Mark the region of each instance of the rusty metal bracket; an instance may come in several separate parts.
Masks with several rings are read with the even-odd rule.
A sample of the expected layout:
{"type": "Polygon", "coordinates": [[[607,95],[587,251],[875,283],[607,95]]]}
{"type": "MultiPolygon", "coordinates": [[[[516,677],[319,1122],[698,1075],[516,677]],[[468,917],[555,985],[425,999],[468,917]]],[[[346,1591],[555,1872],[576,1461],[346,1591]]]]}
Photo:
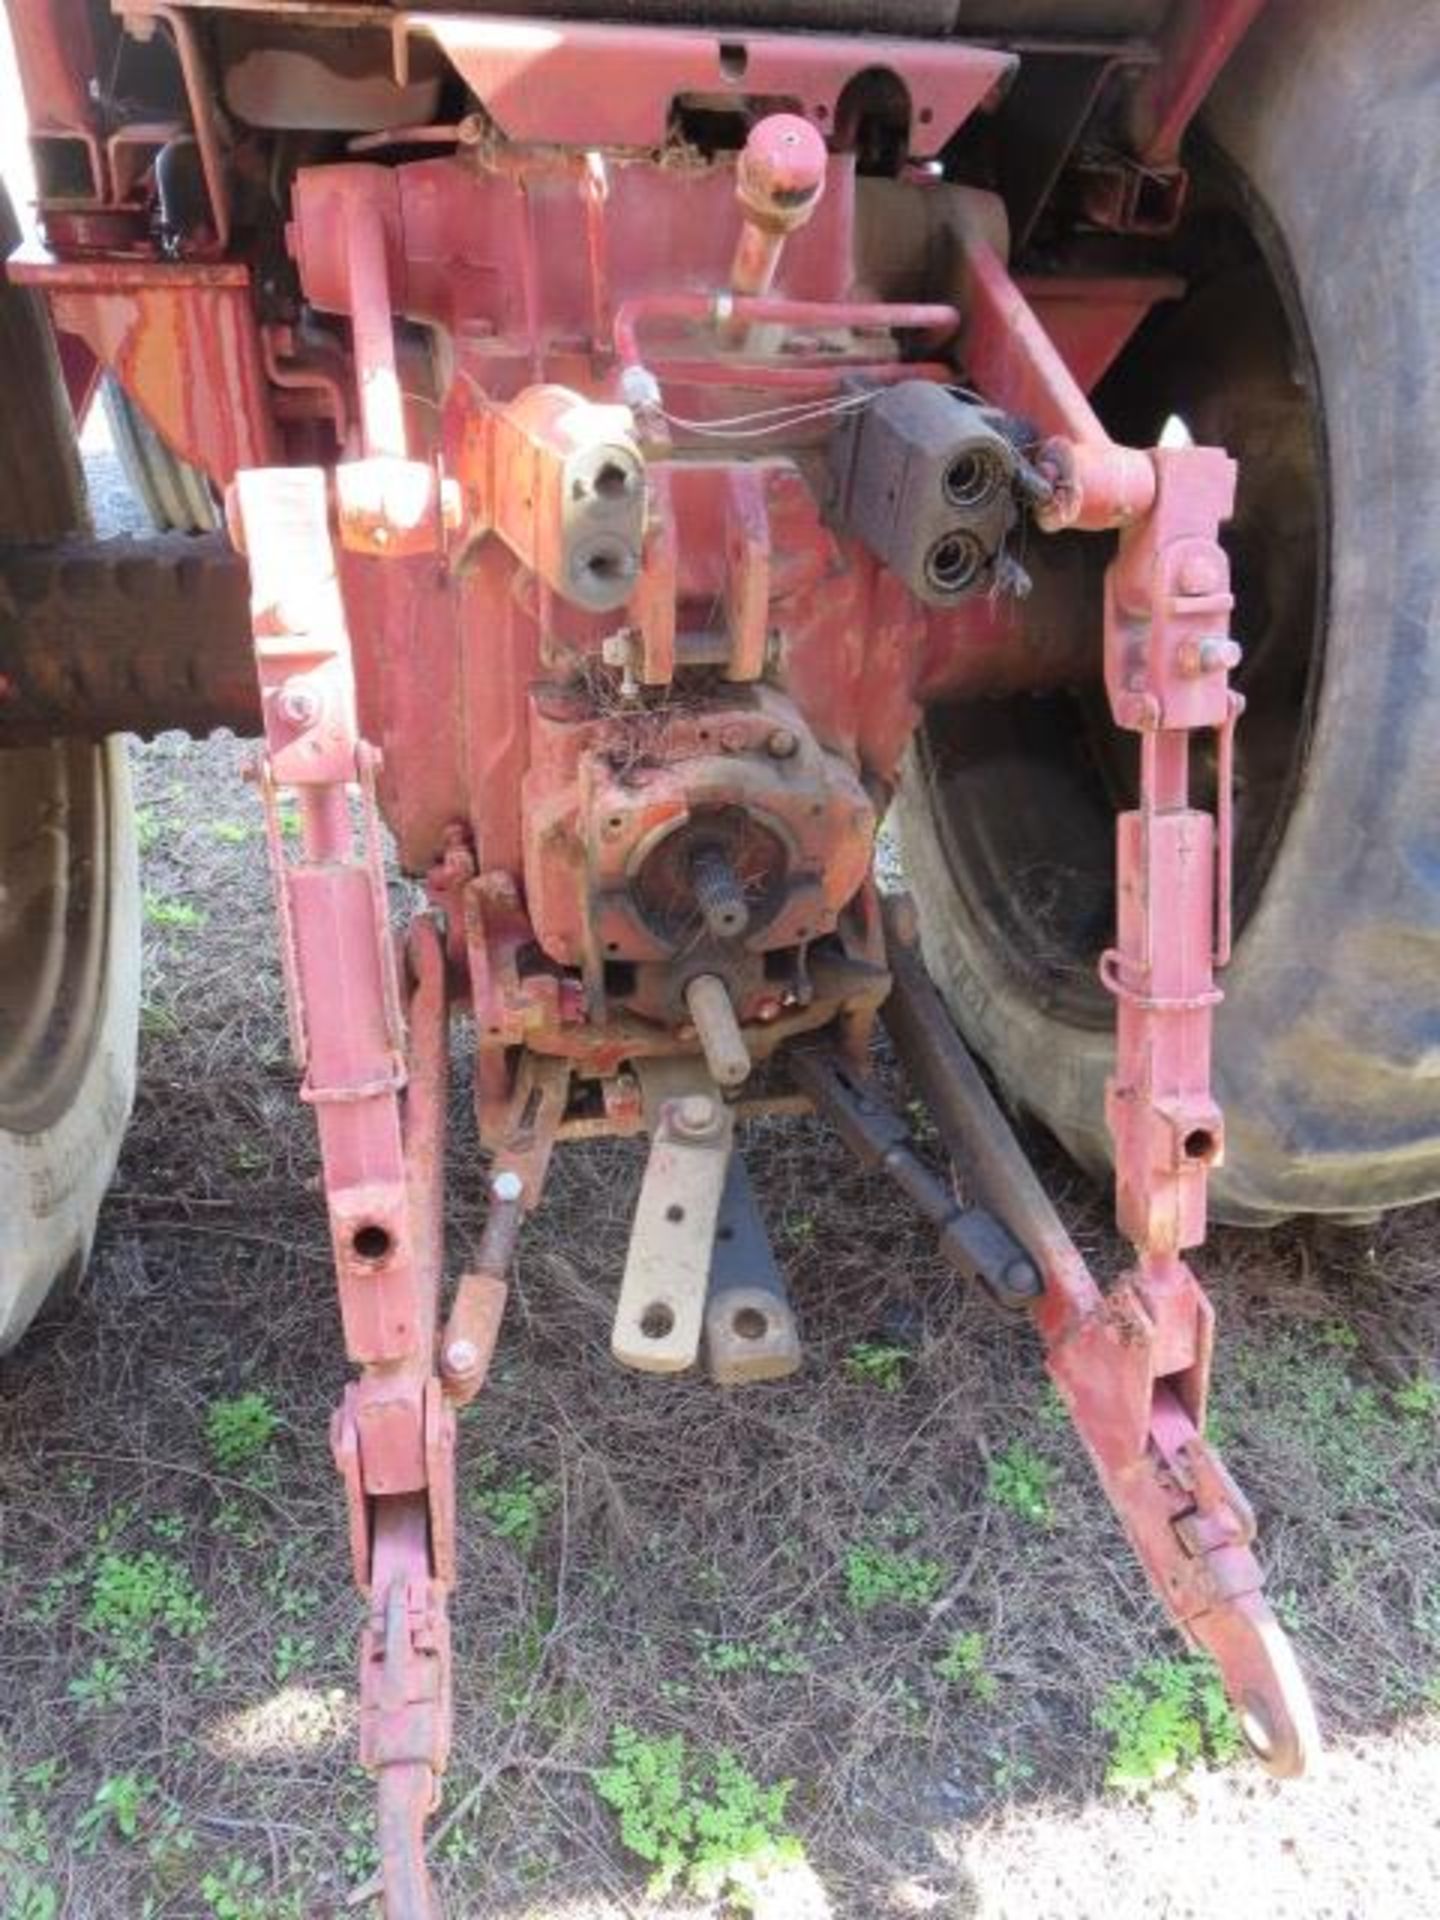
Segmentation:
{"type": "MultiPolygon", "coordinates": [[[[651,1147],[634,1216],[628,1255],[612,1331],[611,1352],[621,1364],[644,1372],[675,1373],[695,1364],[701,1340],[717,1222],[733,1140],[734,1117],[711,1080],[696,1063],[666,1062],[652,1110],[651,1147]]],[[[650,1070],[647,1062],[641,1068],[642,1084],[650,1070]]]]}
{"type": "Polygon", "coordinates": [[[1125,108],[1125,150],[1087,153],[1075,168],[1085,214],[1095,225],[1114,232],[1163,235],[1175,231],[1187,201],[1190,177],[1181,161],[1182,142],[1194,116],[1239,42],[1265,4],[1265,0],[1174,0],[1158,45],[1156,63],[1137,79],[1125,108]]]}
{"type": "Polygon", "coordinates": [[[802,1352],[793,1309],[740,1153],[731,1155],[720,1205],[704,1313],[703,1363],[711,1380],[720,1385],[738,1385],[787,1377],[800,1369],[802,1352]]]}

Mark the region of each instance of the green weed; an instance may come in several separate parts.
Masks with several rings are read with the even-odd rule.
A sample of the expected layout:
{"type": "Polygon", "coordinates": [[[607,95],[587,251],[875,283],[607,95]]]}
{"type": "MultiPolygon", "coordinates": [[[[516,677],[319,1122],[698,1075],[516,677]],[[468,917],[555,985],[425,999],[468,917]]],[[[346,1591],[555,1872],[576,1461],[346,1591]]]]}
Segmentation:
{"type": "Polygon", "coordinates": [[[127,1531],[135,1517],[135,1507],[131,1502],[117,1502],[109,1508],[95,1529],[95,1539],[97,1546],[104,1547],[109,1545],[127,1531]]]}
{"type": "Polygon", "coordinates": [[[536,1693],[539,1672],[544,1657],[546,1632],[549,1622],[542,1616],[509,1631],[502,1641],[493,1665],[493,1688],[501,1719],[509,1725],[529,1708],[536,1693]]]}
{"type": "Polygon", "coordinates": [[[992,1750],[989,1754],[992,1790],[998,1795],[1007,1798],[1033,1778],[1035,1770],[1033,1764],[1021,1755],[992,1750]]]}
{"type": "Polygon", "coordinates": [[[21,1772],[19,1778],[22,1785],[31,1793],[42,1799],[48,1798],[64,1774],[64,1763],[57,1757],[51,1757],[32,1764],[21,1772]]]}
{"type": "Polygon", "coordinates": [[[59,1896],[52,1884],[38,1882],[22,1872],[18,1877],[10,1879],[5,1889],[11,1903],[7,1909],[13,1920],[56,1920],[60,1913],[59,1896]]]}
{"type": "Polygon", "coordinates": [[[257,1865],[238,1856],[229,1856],[221,1862],[216,1870],[205,1873],[200,1882],[201,1895],[213,1920],[267,1920],[271,1909],[261,1893],[262,1873],[257,1865]]]}
{"type": "Polygon", "coordinates": [[[158,1040],[169,1039],[178,1036],[182,1030],[180,1021],[168,1007],[147,1000],[142,1003],[140,1015],[141,1032],[147,1037],[158,1040]]]}
{"type": "Polygon", "coordinates": [[[175,900],[147,893],[144,897],[144,917],[150,925],[160,928],[182,931],[192,931],[204,926],[206,919],[204,912],[185,901],[175,900]]]}
{"type": "Polygon", "coordinates": [[[904,1384],[905,1371],[912,1358],[907,1348],[882,1341],[866,1341],[853,1345],[842,1362],[842,1369],[847,1378],[859,1384],[876,1386],[883,1391],[891,1393],[898,1392],[904,1384]]]}
{"type": "Polygon", "coordinates": [[[150,1657],[157,1630],[178,1638],[192,1637],[206,1625],[209,1614],[184,1565],[173,1557],[149,1550],[131,1555],[104,1553],[97,1560],[91,1582],[89,1607],[84,1617],[86,1626],[106,1637],[115,1656],[122,1662],[138,1665],[150,1657]]]}
{"type": "Polygon", "coordinates": [[[201,1691],[213,1691],[221,1685],[228,1676],[228,1664],[223,1655],[212,1648],[201,1646],[196,1650],[190,1669],[191,1680],[194,1686],[201,1691]]]}
{"type": "Polygon", "coordinates": [[[622,1724],[611,1729],[610,1762],[592,1775],[598,1796],[618,1815],[622,1843],[651,1868],[650,1897],[662,1897],[678,1886],[700,1899],[727,1900],[747,1911],[768,1874],[803,1857],[800,1842],[783,1825],[791,1781],[764,1787],[726,1748],[704,1756],[692,1752],[683,1734],[649,1738],[622,1724]]]}
{"type": "Polygon", "coordinates": [[[373,1815],[367,1812],[354,1815],[346,1821],[345,1829],[347,1836],[341,1855],[342,1870],[348,1883],[358,1885],[368,1881],[379,1869],[380,1857],[375,1838],[373,1815]]]}
{"type": "Polygon", "coordinates": [[[67,1692],[83,1710],[109,1708],[123,1704],[129,1696],[129,1674],[119,1661],[96,1655],[84,1672],[71,1678],[67,1683],[67,1692]]]}
{"type": "Polygon", "coordinates": [[[1225,1764],[1242,1749],[1239,1728],[1214,1668],[1207,1662],[1192,1658],[1149,1661],[1132,1679],[1113,1684],[1095,1711],[1095,1722],[1111,1739],[1106,1784],[1119,1791],[1144,1793],[1198,1763],[1225,1764]]]}
{"type": "Polygon", "coordinates": [[[796,1630],[785,1623],[770,1623],[758,1641],[736,1641],[723,1639],[699,1629],[696,1634],[701,1665],[710,1673],[721,1676],[749,1673],[762,1673],[772,1677],[793,1677],[811,1672],[811,1660],[795,1646],[796,1630]]]}
{"type": "Polygon", "coordinates": [[[922,1732],[927,1722],[928,1712],[926,1704],[910,1681],[898,1673],[891,1680],[887,1694],[888,1699],[908,1725],[911,1732],[917,1734],[922,1732]]]}
{"type": "Polygon", "coordinates": [[[946,1651],[934,1662],[934,1672],[946,1685],[965,1690],[982,1703],[991,1705],[998,1696],[998,1683],[986,1664],[986,1637],[977,1629],[951,1635],[946,1651]]]}
{"type": "Polygon", "coordinates": [[[220,1471],[235,1473],[254,1466],[267,1451],[283,1422],[264,1393],[253,1391],[235,1397],[215,1402],[208,1408],[205,1418],[205,1434],[211,1456],[220,1471]]]}
{"type": "Polygon", "coordinates": [[[313,1664],[317,1653],[317,1643],[312,1637],[285,1635],[281,1635],[276,1645],[274,1657],[274,1670],[277,1683],[282,1685],[294,1674],[313,1664]]]}
{"type": "Polygon", "coordinates": [[[303,1583],[297,1574],[297,1566],[306,1564],[306,1556],[294,1541],[286,1541],[280,1546],[274,1566],[264,1579],[263,1588],[274,1615],[286,1621],[304,1622],[314,1617],[320,1609],[322,1596],[318,1588],[303,1583]]]}
{"type": "Polygon", "coordinates": [[[928,1605],[938,1596],[943,1582],[943,1569],[940,1563],[909,1551],[899,1552],[880,1546],[869,1544],[853,1547],[845,1554],[844,1567],[847,1601],[856,1611],[867,1612],[883,1606],[919,1607],[928,1605]]]}
{"type": "Polygon", "coordinates": [[[1404,1416],[1421,1420],[1432,1420],[1440,1416],[1440,1378],[1430,1374],[1417,1374],[1414,1379],[1394,1391],[1392,1397],[1397,1408],[1404,1416]]]}
{"type": "Polygon", "coordinates": [[[74,1590],[84,1585],[88,1569],[83,1561],[48,1577],[41,1585],[34,1600],[25,1611],[24,1617],[27,1623],[44,1627],[52,1626],[70,1604],[74,1590]]]}
{"type": "Polygon", "coordinates": [[[1053,1520],[1051,1492],[1056,1476],[1055,1466],[1018,1438],[989,1460],[987,1474],[987,1497],[995,1504],[1005,1507],[1038,1525],[1049,1526],[1053,1520]]]}
{"type": "Polygon", "coordinates": [[[1440,1581],[1430,1581],[1423,1589],[1416,1604],[1414,1616],[1414,1625],[1418,1633],[1433,1646],[1440,1647],[1440,1581]]]}
{"type": "Polygon", "coordinates": [[[556,1503],[558,1495],[554,1486],[523,1470],[513,1479],[498,1486],[478,1488],[473,1497],[472,1505],[490,1524],[495,1533],[512,1544],[525,1557],[536,1547],[545,1519],[556,1503]]]}
{"type": "Polygon", "coordinates": [[[1067,1429],[1070,1423],[1069,1408],[1053,1381],[1045,1381],[1035,1408],[1036,1420],[1041,1427],[1053,1431],[1067,1429]]]}
{"type": "MultiPolygon", "coordinates": [[[[0,1767],[0,1891],[16,1879],[28,1876],[30,1870],[40,1870],[49,1866],[52,1852],[44,1809],[35,1803],[36,1793],[29,1774],[20,1774],[18,1781],[6,1768],[0,1767]],[[17,1788],[31,1787],[23,1798],[17,1788]]],[[[39,1790],[38,1797],[43,1800],[50,1790],[48,1784],[39,1790]]]]}
{"type": "Polygon", "coordinates": [[[212,1522],[215,1532],[242,1548],[253,1549],[261,1544],[265,1533],[263,1520],[241,1499],[224,1498],[217,1506],[212,1522]]]}
{"type": "Polygon", "coordinates": [[[90,1804],[76,1822],[75,1837],[77,1850],[92,1853],[103,1838],[115,1836],[130,1844],[139,1838],[147,1801],[157,1792],[156,1782],[131,1772],[107,1777],[96,1790],[90,1804]]]}
{"type": "Polygon", "coordinates": [[[814,1238],[816,1230],[815,1216],[805,1212],[787,1212],[779,1225],[778,1236],[783,1242],[796,1247],[807,1245],[814,1238]]]}
{"type": "Polygon", "coordinates": [[[151,807],[141,806],[134,809],[133,819],[138,849],[142,855],[150,853],[157,847],[164,836],[175,831],[175,822],[164,818],[151,807]]]}
{"type": "Polygon", "coordinates": [[[1217,1382],[1224,1424],[1244,1431],[1249,1446],[1262,1448],[1274,1464],[1295,1476],[1298,1488],[1314,1487],[1323,1497],[1325,1511],[1393,1512],[1400,1501],[1404,1470],[1416,1464],[1433,1439],[1428,1419],[1419,1415],[1431,1399],[1423,1383],[1414,1395],[1402,1387],[1392,1410],[1376,1385],[1354,1379],[1349,1370],[1349,1347],[1290,1329],[1271,1332],[1264,1342],[1244,1343],[1233,1350],[1217,1382]]]}
{"type": "Polygon", "coordinates": [[[192,1857],[197,1843],[194,1831],[186,1825],[178,1808],[169,1805],[160,1812],[147,1846],[147,1854],[153,1873],[162,1885],[174,1886],[190,1875],[192,1857]]]}
{"type": "Polygon", "coordinates": [[[209,822],[209,832],[217,840],[224,844],[237,845],[246,843],[251,838],[251,829],[247,823],[226,819],[209,822]]]}
{"type": "Polygon", "coordinates": [[[436,1848],[437,1857],[446,1865],[452,1868],[475,1867],[482,1859],[482,1849],[479,1837],[468,1825],[461,1823],[449,1829],[436,1848]]]}
{"type": "Polygon", "coordinates": [[[1270,1597],[1273,1610],[1286,1631],[1293,1634],[1299,1633],[1303,1625],[1303,1611],[1300,1594],[1292,1585],[1272,1591],[1270,1597]]]}

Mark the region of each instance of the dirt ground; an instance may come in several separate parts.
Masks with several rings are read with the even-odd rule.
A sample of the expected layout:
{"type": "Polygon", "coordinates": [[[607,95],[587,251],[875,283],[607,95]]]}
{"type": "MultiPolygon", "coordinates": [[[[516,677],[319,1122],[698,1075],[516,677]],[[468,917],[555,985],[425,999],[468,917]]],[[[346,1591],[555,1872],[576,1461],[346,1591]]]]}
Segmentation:
{"type": "MultiPolygon", "coordinates": [[[[457,1736],[436,1855],[450,1914],[482,1920],[589,1920],[714,1912],[696,1900],[652,1898],[593,1782],[617,1725],[733,1752],[759,1783],[792,1782],[784,1824],[804,1846],[769,1917],[1377,1915],[1432,1911],[1440,1864],[1439,1214],[1431,1207],[1362,1230],[1299,1224],[1260,1237],[1219,1232],[1204,1262],[1222,1324],[1216,1423],[1256,1506],[1273,1589],[1313,1679],[1331,1752],[1322,1777],[1280,1789],[1241,1762],[1197,1768],[1138,1797],[1107,1785],[1117,1736],[1096,1721],[1120,1685],[1175,1671],[1178,1653],[1045,1388],[1034,1341],[953,1282],[918,1227],[818,1122],[756,1123],[743,1145],[798,1303],[808,1361],[798,1380],[734,1393],[622,1374],[606,1338],[640,1160],[628,1144],[565,1149],[524,1250],[491,1385],[461,1431],[462,1578],[455,1613],[457,1736]]],[[[6,1915],[274,1920],[346,1914],[372,1871],[368,1783],[353,1765],[355,1596],[347,1584],[340,1495],[326,1448],[326,1418],[344,1380],[310,1120],[289,1067],[257,801],[240,776],[244,746],[169,737],[134,753],[146,896],[147,957],[140,1099],[87,1278],[0,1370],[0,1883],[6,1915]],[[213,1413],[250,1394],[280,1423],[243,1465],[216,1456],[213,1413]],[[100,1598],[116,1567],[151,1582],[148,1602],[100,1598]]],[[[468,1033],[457,1029],[451,1246],[474,1235],[482,1180],[463,1088],[468,1033]]],[[[1071,1227],[1101,1264],[1114,1258],[1106,1200],[1040,1144],[1071,1227]]],[[[90,462],[103,518],[134,521],[103,449],[90,462]]]]}

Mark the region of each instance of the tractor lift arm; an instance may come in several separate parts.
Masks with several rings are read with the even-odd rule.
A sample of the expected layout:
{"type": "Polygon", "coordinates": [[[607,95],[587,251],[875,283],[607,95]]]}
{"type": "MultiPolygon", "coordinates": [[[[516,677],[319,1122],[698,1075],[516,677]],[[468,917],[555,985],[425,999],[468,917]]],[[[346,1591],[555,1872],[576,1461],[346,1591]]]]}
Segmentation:
{"type": "Polygon", "coordinates": [[[1290,1646],[1264,1598],[1251,1509],[1203,1433],[1203,1395],[1209,1360],[1212,1313],[1184,1263],[1161,1269],[1147,1284],[1136,1274],[1103,1293],[1063,1225],[924,969],[908,900],[886,902],[888,948],[894,983],[883,1016],[905,1071],[925,1102],[947,1148],[978,1192],[1035,1261],[1044,1286],[1031,1306],[1050,1374],[1160,1600],[1187,1638],[1215,1659],[1247,1740],[1269,1770],[1283,1776],[1301,1773],[1320,1751],[1313,1708],[1290,1646]]]}

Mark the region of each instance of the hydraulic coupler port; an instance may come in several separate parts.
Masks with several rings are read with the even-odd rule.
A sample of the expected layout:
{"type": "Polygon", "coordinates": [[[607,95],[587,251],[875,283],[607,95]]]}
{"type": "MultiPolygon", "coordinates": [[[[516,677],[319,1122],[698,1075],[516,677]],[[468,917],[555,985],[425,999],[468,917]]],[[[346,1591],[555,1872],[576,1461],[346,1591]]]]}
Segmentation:
{"type": "Polygon", "coordinates": [[[547,385],[529,388],[493,416],[493,529],[524,564],[539,573],[560,596],[591,612],[613,611],[630,597],[640,568],[646,509],[645,468],[633,436],[629,409],[592,402],[562,387],[547,385]]]}
{"type": "Polygon", "coordinates": [[[1022,461],[993,414],[928,381],[901,382],[845,414],[830,440],[830,520],[859,539],[923,601],[945,606],[995,582],[1005,543],[1018,518],[1016,487],[1022,461]]]}

